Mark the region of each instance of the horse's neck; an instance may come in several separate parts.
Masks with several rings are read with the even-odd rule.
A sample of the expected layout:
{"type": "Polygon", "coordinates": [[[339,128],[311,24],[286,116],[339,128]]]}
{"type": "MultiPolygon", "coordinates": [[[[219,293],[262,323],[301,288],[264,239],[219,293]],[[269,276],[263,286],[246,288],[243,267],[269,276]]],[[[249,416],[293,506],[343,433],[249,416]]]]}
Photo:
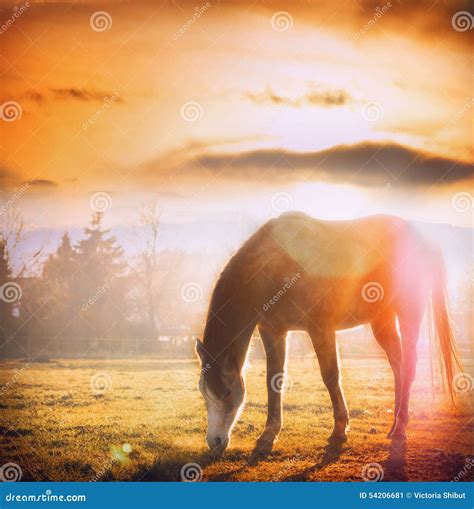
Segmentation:
{"type": "Polygon", "coordinates": [[[204,345],[211,355],[215,358],[225,356],[231,357],[240,370],[245,359],[252,333],[255,327],[255,323],[248,299],[238,291],[227,292],[222,288],[216,288],[212,300],[206,326],[204,341],[204,345]]]}

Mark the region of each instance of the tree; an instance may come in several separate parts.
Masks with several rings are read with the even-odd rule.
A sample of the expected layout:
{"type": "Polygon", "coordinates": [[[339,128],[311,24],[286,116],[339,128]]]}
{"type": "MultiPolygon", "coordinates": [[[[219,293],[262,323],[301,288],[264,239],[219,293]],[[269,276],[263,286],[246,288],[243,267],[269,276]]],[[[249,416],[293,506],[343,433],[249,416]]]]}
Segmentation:
{"type": "Polygon", "coordinates": [[[37,275],[42,261],[43,248],[40,248],[32,252],[27,252],[25,248],[27,237],[25,233],[25,223],[21,213],[15,206],[9,206],[0,215],[0,283],[2,290],[0,301],[0,310],[1,334],[14,335],[19,328],[24,332],[22,327],[27,319],[28,310],[33,300],[31,284],[32,276],[37,275]]]}
{"type": "Polygon", "coordinates": [[[103,213],[95,212],[92,217],[90,226],[85,229],[85,238],[80,241],[76,248],[76,258],[78,267],[74,281],[74,286],[76,293],[76,307],[81,316],[89,326],[89,332],[105,338],[113,328],[123,324],[128,312],[127,298],[124,278],[126,266],[123,256],[123,249],[118,245],[115,237],[110,235],[110,230],[102,228],[103,213]]]}
{"type": "Polygon", "coordinates": [[[0,215],[0,235],[5,245],[5,255],[16,278],[21,278],[29,275],[33,275],[37,274],[43,260],[43,249],[42,247],[32,252],[24,252],[20,255],[22,244],[25,245],[27,238],[25,231],[25,223],[22,215],[20,211],[14,207],[10,207],[4,213],[0,215]]]}
{"type": "MultiPolygon", "coordinates": [[[[7,244],[4,238],[0,235],[0,284],[4,289],[4,285],[11,279],[11,269],[8,258],[7,244]]],[[[10,299],[0,298],[0,336],[5,337],[7,333],[13,313],[13,303],[8,301],[10,299]]]]}
{"type": "Polygon", "coordinates": [[[62,237],[61,242],[55,254],[50,255],[45,262],[43,269],[43,277],[54,279],[63,279],[69,275],[71,275],[71,271],[74,271],[77,262],[76,257],[76,253],[72,245],[69,234],[65,232],[62,237]]]}
{"type": "Polygon", "coordinates": [[[159,217],[156,210],[156,204],[154,202],[142,206],[139,211],[139,223],[143,230],[146,241],[145,247],[138,257],[138,264],[134,271],[137,278],[143,290],[139,299],[139,308],[143,308],[146,314],[147,328],[147,335],[151,338],[156,337],[158,320],[157,313],[157,297],[156,293],[157,289],[158,255],[158,236],[160,224],[159,217]]]}
{"type": "Polygon", "coordinates": [[[44,264],[40,283],[42,289],[40,293],[42,302],[36,314],[39,314],[42,322],[47,325],[47,334],[54,335],[60,332],[73,320],[75,313],[75,287],[76,273],[78,269],[77,264],[77,255],[73,247],[68,233],[65,232],[55,253],[49,255],[44,264]]]}

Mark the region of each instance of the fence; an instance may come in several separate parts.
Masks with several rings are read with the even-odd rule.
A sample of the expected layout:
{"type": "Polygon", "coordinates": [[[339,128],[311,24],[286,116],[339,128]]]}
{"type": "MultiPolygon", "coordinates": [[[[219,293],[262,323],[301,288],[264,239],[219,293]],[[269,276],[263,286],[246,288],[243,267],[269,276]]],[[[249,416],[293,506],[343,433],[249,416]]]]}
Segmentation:
{"type": "Polygon", "coordinates": [[[25,357],[31,359],[58,357],[122,357],[146,355],[152,355],[162,357],[185,358],[194,356],[195,343],[193,334],[161,333],[154,338],[134,337],[113,337],[97,338],[93,337],[33,336],[14,336],[0,340],[0,358],[25,357]]]}

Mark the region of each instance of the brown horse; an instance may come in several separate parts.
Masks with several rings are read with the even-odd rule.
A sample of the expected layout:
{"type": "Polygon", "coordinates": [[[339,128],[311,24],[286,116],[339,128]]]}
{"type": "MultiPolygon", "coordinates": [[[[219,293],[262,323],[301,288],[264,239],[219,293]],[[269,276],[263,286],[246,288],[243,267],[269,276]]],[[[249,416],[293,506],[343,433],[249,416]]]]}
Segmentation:
{"type": "Polygon", "coordinates": [[[335,425],[331,436],[332,440],[345,440],[349,416],[340,382],[335,331],[367,323],[371,324],[375,338],[385,352],[394,374],[395,396],[395,417],[389,436],[393,438],[406,438],[410,391],[415,374],[417,355],[416,347],[422,318],[426,305],[430,301],[443,377],[453,398],[452,379],[457,359],[447,311],[445,271],[441,253],[426,244],[410,224],[400,218],[382,215],[347,221],[320,221],[301,213],[288,213],[266,223],[233,256],[220,276],[212,296],[203,339],[197,342],[197,351],[203,366],[200,382],[200,389],[206,402],[208,417],[207,443],[214,453],[221,455],[228,445],[232,427],[243,404],[245,392],[242,370],[253,331],[257,325],[267,357],[268,412],[266,426],[256,445],[255,454],[265,455],[270,452],[281,427],[281,378],[284,372],[286,335],[289,330],[303,330],[309,333],[319,362],[322,378],[327,388],[333,405],[335,425]]]}

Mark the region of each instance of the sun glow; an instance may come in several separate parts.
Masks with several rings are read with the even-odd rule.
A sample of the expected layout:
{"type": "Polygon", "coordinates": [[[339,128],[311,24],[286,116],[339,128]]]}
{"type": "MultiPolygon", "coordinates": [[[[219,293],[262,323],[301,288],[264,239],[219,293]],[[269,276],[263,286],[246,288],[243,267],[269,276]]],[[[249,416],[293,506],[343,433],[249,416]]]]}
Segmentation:
{"type": "Polygon", "coordinates": [[[367,193],[354,187],[341,185],[336,185],[325,183],[316,183],[308,182],[297,186],[293,194],[294,208],[302,211],[319,218],[336,220],[349,219],[363,216],[367,214],[369,202],[369,197],[367,193]]]}

